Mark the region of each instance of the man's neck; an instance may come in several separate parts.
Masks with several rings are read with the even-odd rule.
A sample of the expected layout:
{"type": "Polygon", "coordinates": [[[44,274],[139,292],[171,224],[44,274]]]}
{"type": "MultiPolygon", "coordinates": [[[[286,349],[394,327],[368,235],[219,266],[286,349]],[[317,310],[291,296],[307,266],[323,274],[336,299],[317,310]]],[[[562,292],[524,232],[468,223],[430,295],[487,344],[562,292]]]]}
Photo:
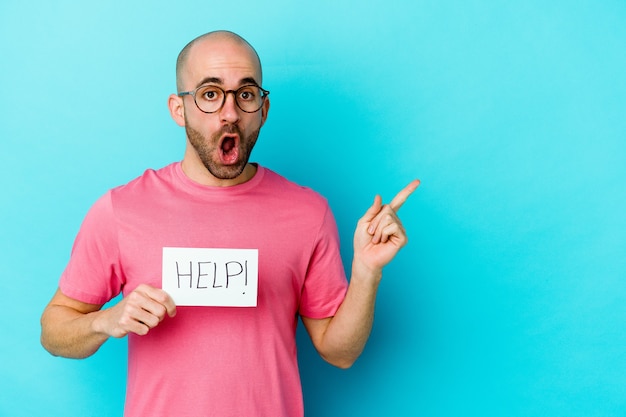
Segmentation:
{"type": "Polygon", "coordinates": [[[202,185],[217,187],[226,187],[233,186],[244,183],[253,178],[257,171],[257,166],[254,164],[248,163],[241,174],[235,178],[231,179],[220,179],[211,174],[211,172],[202,165],[190,163],[187,159],[183,159],[181,166],[184,174],[193,181],[202,185]]]}

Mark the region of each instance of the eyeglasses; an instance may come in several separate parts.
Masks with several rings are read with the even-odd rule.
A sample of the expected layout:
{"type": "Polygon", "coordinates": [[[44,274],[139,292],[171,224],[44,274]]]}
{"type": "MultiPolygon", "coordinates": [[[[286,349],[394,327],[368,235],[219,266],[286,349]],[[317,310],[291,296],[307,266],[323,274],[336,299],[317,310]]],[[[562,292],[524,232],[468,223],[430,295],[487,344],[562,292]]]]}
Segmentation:
{"type": "Polygon", "coordinates": [[[260,110],[270,92],[256,85],[245,85],[235,90],[228,90],[226,91],[219,87],[214,85],[203,85],[192,91],[181,92],[177,95],[181,97],[187,95],[193,96],[195,103],[200,111],[207,113],[214,113],[220,110],[225,104],[227,94],[232,93],[239,108],[246,113],[254,113],[260,110]]]}

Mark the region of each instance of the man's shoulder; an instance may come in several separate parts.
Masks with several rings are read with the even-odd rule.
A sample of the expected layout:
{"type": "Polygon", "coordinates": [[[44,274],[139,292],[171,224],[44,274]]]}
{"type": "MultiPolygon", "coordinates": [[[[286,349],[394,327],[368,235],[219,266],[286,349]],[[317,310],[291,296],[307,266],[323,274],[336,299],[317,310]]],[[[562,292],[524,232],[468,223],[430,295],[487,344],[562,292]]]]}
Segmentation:
{"type": "Polygon", "coordinates": [[[289,200],[294,204],[300,203],[311,204],[316,203],[324,206],[328,203],[325,197],[315,190],[307,186],[302,185],[279,174],[265,167],[264,180],[272,191],[283,198],[289,200]]]}
{"type": "Polygon", "coordinates": [[[175,168],[176,163],[173,163],[158,169],[148,168],[140,175],[124,184],[115,187],[111,189],[111,192],[116,193],[134,193],[147,186],[155,186],[155,185],[171,183],[175,168]]]}
{"type": "Polygon", "coordinates": [[[151,204],[151,201],[157,200],[163,198],[163,194],[170,192],[174,189],[173,182],[175,163],[156,169],[148,168],[140,175],[124,184],[115,187],[109,190],[108,194],[114,208],[119,209],[125,208],[130,209],[134,207],[142,207],[146,204],[151,204]]]}

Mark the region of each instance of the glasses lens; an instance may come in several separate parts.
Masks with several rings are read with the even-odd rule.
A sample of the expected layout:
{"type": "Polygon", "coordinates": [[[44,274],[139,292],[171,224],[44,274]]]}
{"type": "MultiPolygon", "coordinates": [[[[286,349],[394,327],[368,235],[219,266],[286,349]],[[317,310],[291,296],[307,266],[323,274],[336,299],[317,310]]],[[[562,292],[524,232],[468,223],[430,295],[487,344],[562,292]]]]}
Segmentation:
{"type": "Polygon", "coordinates": [[[218,111],[222,104],[224,100],[224,91],[218,87],[214,86],[205,86],[200,88],[196,91],[195,100],[198,106],[202,111],[210,113],[218,111]]]}
{"type": "Polygon", "coordinates": [[[259,110],[262,106],[263,102],[263,96],[262,92],[260,88],[256,86],[243,86],[236,91],[236,100],[238,105],[243,111],[248,112],[255,112],[259,110]]]}

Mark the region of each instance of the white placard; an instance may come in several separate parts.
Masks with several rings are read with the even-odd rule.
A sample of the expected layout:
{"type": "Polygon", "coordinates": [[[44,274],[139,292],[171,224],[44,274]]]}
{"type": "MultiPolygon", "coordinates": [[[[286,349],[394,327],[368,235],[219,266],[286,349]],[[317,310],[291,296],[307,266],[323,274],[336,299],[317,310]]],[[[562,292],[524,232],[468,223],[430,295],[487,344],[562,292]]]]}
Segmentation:
{"type": "Polygon", "coordinates": [[[169,247],[164,247],[162,265],[162,287],[173,299],[177,306],[211,306],[252,307],[257,305],[258,281],[258,249],[177,248],[169,247]]]}

